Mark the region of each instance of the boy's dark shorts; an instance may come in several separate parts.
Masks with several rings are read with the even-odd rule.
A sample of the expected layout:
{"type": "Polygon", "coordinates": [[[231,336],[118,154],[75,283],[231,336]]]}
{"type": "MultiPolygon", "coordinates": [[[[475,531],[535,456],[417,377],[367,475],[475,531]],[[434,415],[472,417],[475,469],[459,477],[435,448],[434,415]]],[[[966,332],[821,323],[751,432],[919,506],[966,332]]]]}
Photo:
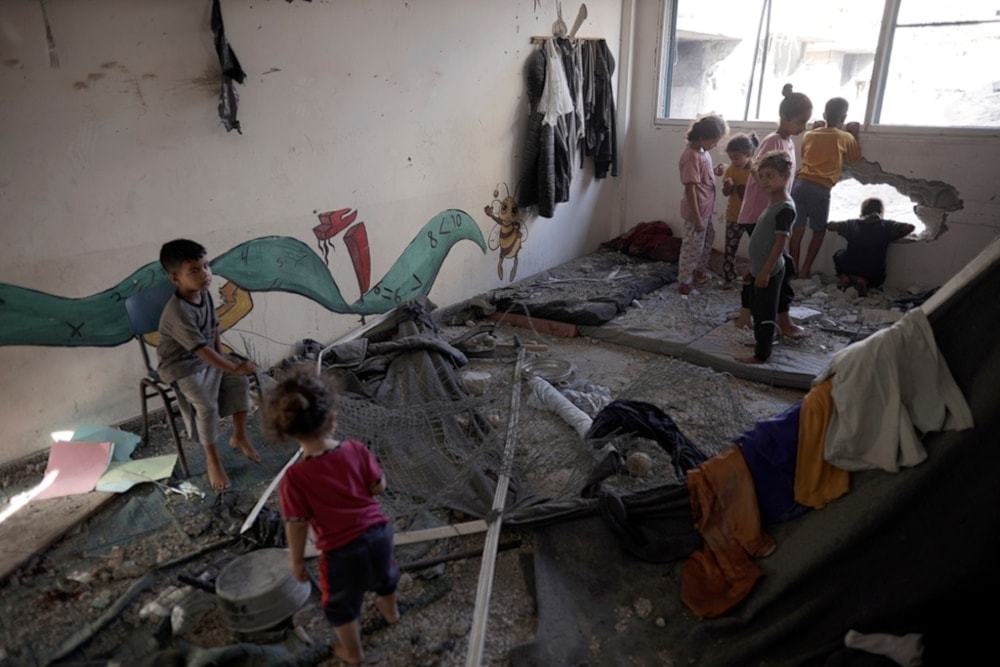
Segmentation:
{"type": "Polygon", "coordinates": [[[379,596],[390,595],[396,591],[400,575],[398,564],[393,555],[393,533],[391,522],[371,527],[364,533],[346,545],[322,554],[319,567],[321,583],[324,594],[324,613],[333,626],[340,626],[359,618],[365,593],[372,590],[379,596]]]}

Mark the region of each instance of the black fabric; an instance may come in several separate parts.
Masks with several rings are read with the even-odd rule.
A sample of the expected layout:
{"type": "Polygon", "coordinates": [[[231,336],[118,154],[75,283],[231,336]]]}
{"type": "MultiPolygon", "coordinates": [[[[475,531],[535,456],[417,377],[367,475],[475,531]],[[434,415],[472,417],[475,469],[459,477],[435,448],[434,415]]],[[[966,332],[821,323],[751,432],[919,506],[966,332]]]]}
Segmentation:
{"type": "Polygon", "coordinates": [[[623,547],[632,555],[647,562],[669,563],[685,558],[693,551],[701,547],[702,539],[694,527],[690,495],[687,484],[679,483],[633,494],[623,497],[613,493],[604,493],[600,498],[599,508],[601,516],[619,538],[623,547]]]}
{"type": "Polygon", "coordinates": [[[225,30],[219,0],[213,0],[211,16],[211,28],[214,34],[214,40],[215,48],[222,72],[222,85],[218,110],[227,132],[234,129],[242,135],[241,124],[237,119],[238,95],[232,82],[243,84],[246,76],[235,53],[229,44],[225,34],[225,30]]]}
{"type": "Polygon", "coordinates": [[[568,122],[565,116],[558,121],[555,127],[543,123],[543,115],[537,111],[544,87],[547,64],[544,49],[539,47],[529,58],[526,67],[526,78],[530,109],[521,174],[518,190],[519,205],[523,207],[537,206],[539,216],[547,218],[553,217],[557,203],[568,201],[572,171],[569,156],[570,137],[568,131],[568,122]]]}
{"type": "Polygon", "coordinates": [[[593,62],[592,76],[584,76],[584,87],[592,86],[593,106],[585,120],[586,140],[585,155],[593,157],[595,178],[602,179],[609,175],[617,177],[618,173],[617,154],[617,133],[615,105],[613,95],[612,79],[615,68],[615,60],[605,40],[585,41],[583,49],[592,51],[592,56],[584,60],[593,62]]]}
{"type": "Polygon", "coordinates": [[[772,275],[765,287],[761,288],[753,285],[750,308],[752,316],[755,341],[754,357],[762,362],[768,360],[771,354],[774,338],[778,329],[777,320],[779,299],[784,279],[784,267],[777,275],[772,275]]]}
{"type": "Polygon", "coordinates": [[[676,476],[683,478],[687,471],[705,461],[709,458],[688,438],[682,433],[672,418],[655,405],[641,401],[627,400],[615,400],[603,408],[595,417],[589,430],[585,435],[585,439],[599,439],[622,434],[633,434],[655,440],[670,457],[676,476]]]}

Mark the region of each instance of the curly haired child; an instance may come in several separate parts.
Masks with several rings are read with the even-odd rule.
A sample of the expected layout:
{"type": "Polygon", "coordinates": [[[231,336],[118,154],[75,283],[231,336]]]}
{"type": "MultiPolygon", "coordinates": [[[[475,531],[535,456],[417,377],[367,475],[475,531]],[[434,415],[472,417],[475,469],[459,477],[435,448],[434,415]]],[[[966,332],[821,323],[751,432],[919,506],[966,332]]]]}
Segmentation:
{"type": "Polygon", "coordinates": [[[314,369],[295,369],[268,392],[264,413],[264,426],[273,440],[295,439],[302,448],[303,458],[287,469],[280,486],[281,511],[284,518],[293,575],[302,582],[308,580],[304,558],[308,529],[312,527],[321,555],[319,569],[324,613],[333,626],[338,642],[332,647],[335,657],[350,664],[361,664],[364,660],[359,621],[364,596],[369,591],[376,592],[375,606],[391,625],[399,620],[397,589],[400,573],[394,554],[392,523],[382,511],[377,496],[386,490],[386,481],[379,463],[363,443],[354,439],[335,439],[337,394],[331,384],[316,376],[314,369]]]}

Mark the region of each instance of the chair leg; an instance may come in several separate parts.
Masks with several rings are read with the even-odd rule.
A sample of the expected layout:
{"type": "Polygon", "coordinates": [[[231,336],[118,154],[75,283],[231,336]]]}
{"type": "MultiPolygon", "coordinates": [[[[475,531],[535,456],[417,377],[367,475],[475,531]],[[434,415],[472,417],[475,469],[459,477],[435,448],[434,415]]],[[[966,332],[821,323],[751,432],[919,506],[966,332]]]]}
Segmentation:
{"type": "Polygon", "coordinates": [[[167,414],[167,420],[171,430],[173,438],[175,442],[182,471],[185,478],[189,476],[189,472],[182,441],[179,435],[174,416],[170,407],[169,400],[164,395],[165,407],[167,414]]]}
{"type": "MultiPolygon", "coordinates": [[[[185,478],[189,476],[189,471],[183,446],[171,407],[170,397],[162,387],[150,381],[144,379],[141,384],[144,387],[149,387],[158,393],[163,402],[166,415],[166,419],[171,431],[176,447],[182,471],[185,478]]],[[[148,421],[146,403],[146,396],[144,391],[143,400],[143,410],[144,428],[148,441],[148,421]]]]}
{"type": "Polygon", "coordinates": [[[147,402],[148,396],[145,383],[140,383],[141,407],[141,411],[143,426],[143,437],[142,441],[144,445],[149,445],[149,428],[147,402]]]}

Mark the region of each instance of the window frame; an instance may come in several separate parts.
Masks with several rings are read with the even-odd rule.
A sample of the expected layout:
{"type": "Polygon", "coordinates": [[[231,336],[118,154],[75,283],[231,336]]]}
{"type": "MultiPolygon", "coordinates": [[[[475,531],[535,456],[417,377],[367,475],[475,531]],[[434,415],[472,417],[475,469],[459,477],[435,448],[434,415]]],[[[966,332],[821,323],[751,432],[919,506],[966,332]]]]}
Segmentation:
{"type": "MultiPolygon", "coordinates": [[[[902,0],[884,0],[883,16],[876,47],[862,129],[867,133],[888,134],[935,134],[945,136],[969,135],[978,137],[991,136],[1000,137],[1000,127],[900,125],[878,123],[885,92],[898,16],[902,0]]],[[[671,50],[667,45],[675,38],[677,27],[677,8],[680,0],[661,0],[658,28],[658,56],[655,70],[657,91],[653,101],[654,126],[688,126],[693,119],[665,116],[660,111],[669,111],[669,92],[672,86],[673,69],[667,61],[671,50]]],[[[734,119],[729,122],[730,126],[756,130],[766,130],[773,127],[773,123],[757,120],[734,119]]]]}

